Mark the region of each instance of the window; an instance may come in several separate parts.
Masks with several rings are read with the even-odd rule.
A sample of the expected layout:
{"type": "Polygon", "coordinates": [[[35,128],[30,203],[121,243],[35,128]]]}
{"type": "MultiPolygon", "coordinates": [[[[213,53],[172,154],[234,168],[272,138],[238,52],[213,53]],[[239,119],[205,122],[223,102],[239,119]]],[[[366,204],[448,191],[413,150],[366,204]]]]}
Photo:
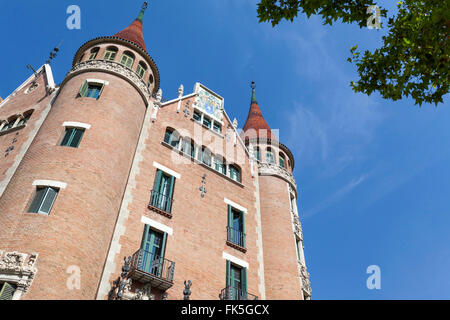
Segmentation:
{"type": "Polygon", "coordinates": [[[286,168],[285,159],[284,155],[280,153],[279,156],[280,165],[282,168],[286,168]]]}
{"type": "Polygon", "coordinates": [[[104,60],[114,61],[117,55],[118,49],[114,47],[108,47],[106,51],[104,56],[104,60]]]}
{"type": "Polygon", "coordinates": [[[6,282],[2,283],[0,283],[0,300],[12,300],[13,298],[14,293],[16,289],[16,287],[6,282]]]}
{"type": "Polygon", "coordinates": [[[246,239],[245,238],[245,216],[244,212],[239,211],[235,209],[228,205],[228,214],[227,241],[236,245],[240,247],[245,248],[246,244],[245,243],[246,239]]]}
{"type": "Polygon", "coordinates": [[[84,129],[74,128],[66,128],[65,134],[61,143],[61,146],[71,147],[74,148],[78,148],[85,131],[84,129]]]}
{"type": "Polygon", "coordinates": [[[201,122],[202,114],[197,111],[194,111],[193,119],[196,121],[201,122]]]}
{"type": "Polygon", "coordinates": [[[261,161],[261,154],[260,149],[259,147],[255,147],[254,149],[254,153],[255,157],[258,161],[261,161]]]}
{"type": "Polygon", "coordinates": [[[185,154],[192,157],[193,159],[195,156],[195,144],[188,138],[184,138],[182,142],[181,151],[185,154]]]}
{"type": "Polygon", "coordinates": [[[93,83],[86,81],[85,81],[79,93],[81,97],[85,97],[97,99],[99,98],[103,90],[103,84],[93,83]]]}
{"type": "Polygon", "coordinates": [[[211,127],[212,123],[210,119],[206,117],[204,117],[203,121],[203,125],[208,128],[211,129],[211,127]]]}
{"type": "Polygon", "coordinates": [[[220,134],[221,133],[221,129],[222,129],[221,125],[215,122],[214,121],[214,125],[213,130],[218,133],[220,134]]]}
{"type": "Polygon", "coordinates": [[[235,166],[234,165],[230,165],[229,169],[230,173],[230,177],[234,180],[238,182],[241,182],[241,177],[240,170],[235,166]]]}
{"type": "Polygon", "coordinates": [[[302,259],[302,252],[301,247],[302,249],[302,244],[300,239],[296,238],[296,246],[298,261],[301,261],[302,259]]]}
{"type": "Polygon", "coordinates": [[[175,182],[175,177],[169,175],[165,173],[160,170],[157,170],[154,186],[152,193],[150,205],[153,207],[171,214],[172,204],[173,200],[172,199],[174,190],[175,182]]]}
{"type": "Polygon", "coordinates": [[[215,156],[214,159],[214,166],[215,170],[225,175],[226,175],[226,166],[223,159],[219,156],[215,156]]]}
{"type": "Polygon", "coordinates": [[[31,117],[32,113],[29,113],[23,117],[18,123],[18,126],[24,125],[28,122],[31,117]]]}
{"type": "Polygon", "coordinates": [[[173,130],[171,129],[167,129],[165,135],[164,142],[170,145],[175,148],[177,148],[179,147],[180,139],[179,135],[173,130]]]}
{"type": "Polygon", "coordinates": [[[203,162],[205,164],[209,166],[211,166],[211,160],[212,156],[211,155],[211,151],[208,149],[204,147],[201,150],[201,154],[199,156],[200,159],[199,160],[203,162]]]}
{"type": "Polygon", "coordinates": [[[50,212],[58,194],[59,190],[51,187],[38,187],[34,198],[30,207],[28,211],[30,213],[47,214],[47,216],[50,212]]]}
{"type": "Polygon", "coordinates": [[[122,56],[120,63],[131,69],[133,67],[134,61],[134,55],[130,52],[126,51],[122,56]]]}
{"type": "Polygon", "coordinates": [[[87,60],[92,60],[96,59],[97,56],[99,51],[99,48],[98,47],[93,49],[90,52],[89,59],[87,60]]]}
{"type": "Polygon", "coordinates": [[[144,232],[141,245],[141,250],[143,250],[142,258],[141,262],[140,269],[148,273],[161,277],[163,269],[163,264],[165,252],[165,248],[167,240],[167,234],[159,232],[155,230],[151,229],[149,225],[145,225],[144,232]]]}
{"type": "Polygon", "coordinates": [[[275,158],[273,153],[270,148],[267,148],[266,153],[266,162],[271,164],[275,164],[275,158]]]}
{"type": "Polygon", "coordinates": [[[147,66],[142,62],[141,61],[138,65],[137,69],[137,73],[141,79],[142,78],[143,78],[147,70],[147,66]]]}
{"type": "Polygon", "coordinates": [[[226,265],[227,273],[226,277],[227,285],[227,294],[229,300],[248,300],[247,287],[247,272],[246,268],[240,267],[233,264],[227,260],[226,265]]]}

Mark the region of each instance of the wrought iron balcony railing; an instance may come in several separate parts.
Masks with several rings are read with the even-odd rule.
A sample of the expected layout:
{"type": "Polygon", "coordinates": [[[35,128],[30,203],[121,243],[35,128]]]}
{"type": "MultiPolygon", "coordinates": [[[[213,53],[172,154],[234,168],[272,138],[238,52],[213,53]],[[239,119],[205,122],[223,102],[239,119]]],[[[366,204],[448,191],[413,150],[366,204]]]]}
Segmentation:
{"type": "Polygon", "coordinates": [[[153,289],[154,288],[165,290],[173,286],[175,262],[157,256],[150,252],[140,249],[132,256],[130,270],[130,277],[133,279],[146,284],[150,283],[153,289]]]}
{"type": "Polygon", "coordinates": [[[248,292],[241,290],[243,289],[232,287],[227,287],[223,289],[222,290],[219,296],[220,300],[259,300],[257,296],[248,293],[248,292]]]}
{"type": "Polygon", "coordinates": [[[169,214],[170,216],[172,207],[174,200],[166,195],[152,190],[151,193],[151,199],[149,205],[151,207],[169,214]]]}
{"type": "Polygon", "coordinates": [[[245,233],[239,230],[235,229],[231,227],[227,227],[227,241],[232,244],[236,245],[242,248],[245,248],[246,237],[245,233]]]}

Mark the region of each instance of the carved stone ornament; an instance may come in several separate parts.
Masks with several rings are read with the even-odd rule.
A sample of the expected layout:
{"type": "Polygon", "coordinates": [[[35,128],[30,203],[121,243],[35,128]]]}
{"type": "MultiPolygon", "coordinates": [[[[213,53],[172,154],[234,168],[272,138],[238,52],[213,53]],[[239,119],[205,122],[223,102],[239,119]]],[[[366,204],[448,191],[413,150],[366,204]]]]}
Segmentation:
{"type": "Polygon", "coordinates": [[[23,292],[27,292],[37,272],[37,268],[35,266],[38,254],[29,254],[17,252],[7,252],[0,250],[0,281],[7,281],[16,285],[18,290],[23,292]]]}
{"type": "Polygon", "coordinates": [[[105,60],[91,60],[78,63],[70,70],[66,77],[67,80],[72,75],[78,73],[85,70],[98,70],[116,74],[120,76],[124,77],[130,81],[136,88],[138,88],[141,94],[145,98],[147,105],[150,100],[151,94],[144,80],[140,78],[138,74],[132,70],[125,66],[119,63],[111,61],[105,60]]]}
{"type": "Polygon", "coordinates": [[[155,300],[155,295],[151,293],[151,287],[152,286],[148,285],[145,286],[140,289],[135,290],[135,292],[131,292],[132,284],[132,279],[126,279],[126,284],[123,291],[122,300],[142,300],[146,301],[151,300],[155,300]]]}
{"type": "Polygon", "coordinates": [[[259,175],[264,176],[270,175],[271,176],[277,176],[283,179],[289,183],[294,190],[297,190],[297,185],[295,180],[292,174],[290,173],[285,169],[275,164],[263,163],[258,163],[259,175]]]}
{"type": "Polygon", "coordinates": [[[301,263],[301,261],[298,262],[300,276],[301,278],[302,285],[302,289],[310,298],[312,291],[310,281],[310,276],[305,265],[301,263]]]}
{"type": "Polygon", "coordinates": [[[303,233],[301,223],[299,218],[298,215],[293,212],[292,212],[294,223],[294,231],[297,236],[299,239],[299,240],[303,241],[303,233]]]}

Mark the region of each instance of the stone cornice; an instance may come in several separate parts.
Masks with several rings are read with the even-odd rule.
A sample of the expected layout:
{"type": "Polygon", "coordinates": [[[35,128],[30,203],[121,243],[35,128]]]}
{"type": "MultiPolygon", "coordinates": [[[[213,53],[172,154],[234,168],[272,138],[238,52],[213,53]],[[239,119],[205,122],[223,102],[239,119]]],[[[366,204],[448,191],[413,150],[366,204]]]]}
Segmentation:
{"type": "Polygon", "coordinates": [[[92,72],[99,71],[108,73],[116,75],[126,80],[137,89],[140,94],[145,102],[146,106],[148,106],[151,96],[150,92],[144,80],[139,77],[136,72],[119,63],[107,60],[92,60],[88,61],[81,62],[73,66],[73,67],[68,73],[66,77],[61,85],[61,89],[66,82],[76,75],[86,72],[92,72]]]}
{"type": "Polygon", "coordinates": [[[264,163],[258,162],[258,168],[260,177],[261,176],[276,176],[288,182],[293,190],[297,193],[297,185],[295,180],[292,174],[290,173],[285,169],[275,164],[264,163]]]}

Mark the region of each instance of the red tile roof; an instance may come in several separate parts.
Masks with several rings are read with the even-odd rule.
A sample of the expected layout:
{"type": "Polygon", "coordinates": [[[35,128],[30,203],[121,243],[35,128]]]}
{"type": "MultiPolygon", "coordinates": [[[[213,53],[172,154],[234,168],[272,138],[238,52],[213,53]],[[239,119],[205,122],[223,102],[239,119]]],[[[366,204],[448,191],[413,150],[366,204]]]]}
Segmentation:
{"type": "Polygon", "coordinates": [[[114,37],[120,38],[131,42],[146,50],[146,47],[143,35],[143,24],[141,20],[137,19],[136,19],[130,26],[125,29],[114,35],[114,37]]]}

